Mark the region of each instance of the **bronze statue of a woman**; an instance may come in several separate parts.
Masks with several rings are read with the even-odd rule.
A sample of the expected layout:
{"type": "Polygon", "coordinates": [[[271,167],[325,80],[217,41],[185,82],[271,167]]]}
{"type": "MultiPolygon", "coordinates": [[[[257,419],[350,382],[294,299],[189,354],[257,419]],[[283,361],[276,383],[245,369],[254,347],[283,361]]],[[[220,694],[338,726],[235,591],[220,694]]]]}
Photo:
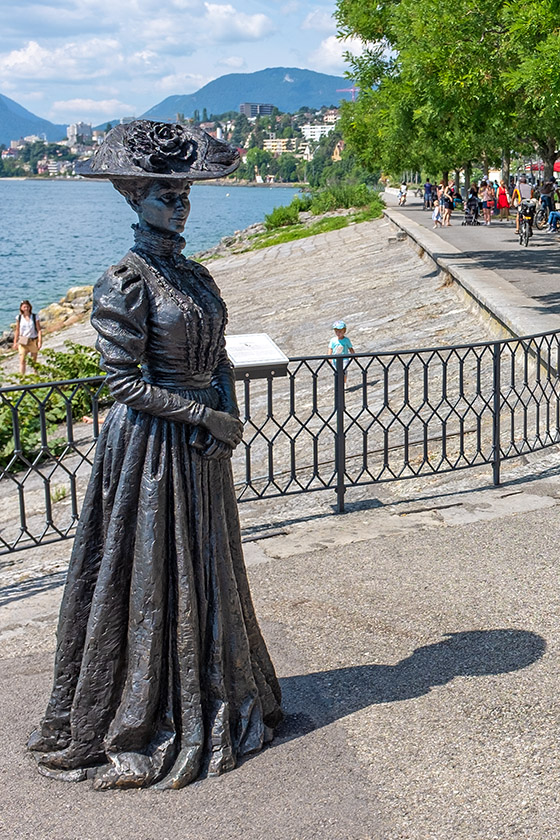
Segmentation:
{"type": "Polygon", "coordinates": [[[109,179],[138,214],[134,246],[95,286],[92,317],[109,389],[116,400],[103,425],[72,554],[59,622],[53,691],[41,727],[30,737],[29,748],[41,752],[37,762],[41,773],[73,782],[91,778],[96,789],[135,787],[180,788],[205,775],[216,775],[234,768],[239,757],[261,749],[281,719],[280,690],[252,605],[243,559],[230,456],[242,437],[231,366],[225,351],[226,307],[207,269],[182,256],[191,182],[230,174],[240,162],[236,150],[195,128],[141,120],[114,128],[80,174],[109,179]]]}

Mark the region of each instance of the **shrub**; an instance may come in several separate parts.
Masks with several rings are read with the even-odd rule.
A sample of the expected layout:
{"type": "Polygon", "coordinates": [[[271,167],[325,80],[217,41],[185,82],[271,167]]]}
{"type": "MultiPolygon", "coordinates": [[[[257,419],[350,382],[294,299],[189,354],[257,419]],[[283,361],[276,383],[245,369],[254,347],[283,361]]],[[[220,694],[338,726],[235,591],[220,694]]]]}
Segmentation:
{"type": "MultiPolygon", "coordinates": [[[[66,445],[66,438],[52,437],[58,426],[66,423],[70,418],[79,419],[92,411],[92,399],[100,386],[74,385],[63,385],[56,388],[46,387],[27,391],[19,389],[3,393],[0,397],[0,468],[9,467],[11,472],[24,468],[25,464],[18,459],[11,463],[18,442],[24,458],[30,462],[48,457],[48,453],[43,451],[46,443],[51,454],[60,453],[66,445]]],[[[44,350],[42,354],[42,360],[31,364],[34,372],[24,377],[23,384],[31,384],[78,379],[100,375],[99,355],[95,349],[66,341],[67,351],[44,350]]],[[[99,403],[108,401],[108,393],[104,390],[98,397],[99,403]]],[[[21,380],[10,376],[11,384],[22,384],[21,380]]]]}
{"type": "Polygon", "coordinates": [[[344,184],[327,187],[314,193],[311,205],[311,210],[314,214],[318,214],[342,208],[348,209],[355,207],[363,207],[367,205],[377,196],[376,192],[364,184],[355,185],[344,184]]]}
{"type": "Polygon", "coordinates": [[[293,202],[289,205],[274,208],[270,214],[265,215],[265,226],[267,230],[272,230],[281,227],[297,224],[299,220],[299,206],[293,202]]]}

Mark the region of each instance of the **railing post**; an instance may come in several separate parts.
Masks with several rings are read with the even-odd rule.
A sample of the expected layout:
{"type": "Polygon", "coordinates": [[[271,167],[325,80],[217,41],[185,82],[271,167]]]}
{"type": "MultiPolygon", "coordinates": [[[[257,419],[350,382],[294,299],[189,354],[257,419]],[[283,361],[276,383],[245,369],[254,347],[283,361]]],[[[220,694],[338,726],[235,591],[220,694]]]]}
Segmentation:
{"type": "Polygon", "coordinates": [[[336,420],[335,449],[336,489],[337,499],[337,513],[344,513],[344,496],[346,491],[345,484],[345,472],[346,462],[345,455],[346,451],[345,442],[344,416],[345,410],[345,378],[344,359],[339,355],[335,359],[335,398],[336,420]]]}
{"type": "Polygon", "coordinates": [[[500,483],[501,444],[500,435],[501,390],[501,373],[500,369],[501,351],[501,344],[497,341],[493,346],[493,413],[492,450],[493,484],[497,487],[500,483]]]}

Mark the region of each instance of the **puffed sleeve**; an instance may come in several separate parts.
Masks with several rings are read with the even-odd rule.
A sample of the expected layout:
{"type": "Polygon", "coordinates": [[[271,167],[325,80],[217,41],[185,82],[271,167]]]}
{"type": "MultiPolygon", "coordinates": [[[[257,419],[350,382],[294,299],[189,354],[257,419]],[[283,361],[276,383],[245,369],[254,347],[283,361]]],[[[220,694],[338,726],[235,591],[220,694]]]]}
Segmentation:
{"type": "Polygon", "coordinates": [[[124,261],[108,270],[94,287],[91,322],[98,334],[96,346],[101,355],[101,368],[107,372],[106,382],[115,400],[137,410],[171,420],[196,425],[202,424],[207,414],[205,406],[180,396],[143,380],[139,366],[143,359],[147,341],[147,328],[149,304],[145,283],[139,273],[124,261]]]}

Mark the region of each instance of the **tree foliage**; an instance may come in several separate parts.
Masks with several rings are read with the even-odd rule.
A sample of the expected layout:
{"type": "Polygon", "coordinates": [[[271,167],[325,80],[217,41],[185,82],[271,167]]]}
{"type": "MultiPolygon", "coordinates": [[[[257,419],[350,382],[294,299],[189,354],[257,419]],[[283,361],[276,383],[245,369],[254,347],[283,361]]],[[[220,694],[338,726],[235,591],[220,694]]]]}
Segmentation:
{"type": "Polygon", "coordinates": [[[523,5],[504,0],[412,0],[338,0],[336,13],[341,37],[359,37],[367,47],[361,56],[351,59],[350,75],[361,89],[357,102],[344,104],[342,126],[345,136],[364,166],[396,172],[408,168],[434,172],[455,169],[477,161],[496,162],[512,149],[522,151],[524,143],[539,151],[551,171],[560,137],[560,19],[553,5],[559,0],[524,0],[523,5]]]}

